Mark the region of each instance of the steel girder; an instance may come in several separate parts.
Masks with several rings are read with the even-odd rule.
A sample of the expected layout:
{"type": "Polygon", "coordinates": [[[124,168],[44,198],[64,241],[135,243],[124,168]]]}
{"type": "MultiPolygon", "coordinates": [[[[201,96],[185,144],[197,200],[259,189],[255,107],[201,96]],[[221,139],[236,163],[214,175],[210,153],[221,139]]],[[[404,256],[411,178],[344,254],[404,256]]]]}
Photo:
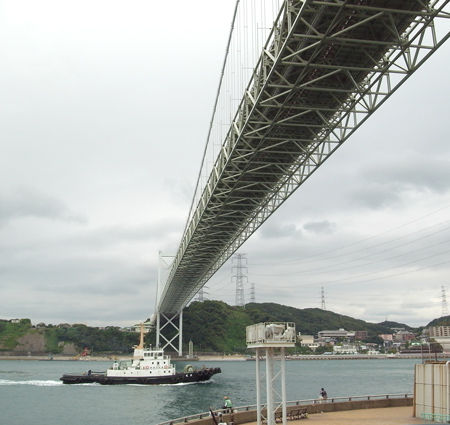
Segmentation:
{"type": "Polygon", "coordinates": [[[435,29],[441,20],[443,28],[449,21],[448,0],[286,0],[283,5],[235,116],[195,210],[186,228],[170,273],[157,304],[158,311],[172,313],[180,311],[220,267],[303,182],[376,110],[450,37],[449,31],[441,33],[435,29]]]}

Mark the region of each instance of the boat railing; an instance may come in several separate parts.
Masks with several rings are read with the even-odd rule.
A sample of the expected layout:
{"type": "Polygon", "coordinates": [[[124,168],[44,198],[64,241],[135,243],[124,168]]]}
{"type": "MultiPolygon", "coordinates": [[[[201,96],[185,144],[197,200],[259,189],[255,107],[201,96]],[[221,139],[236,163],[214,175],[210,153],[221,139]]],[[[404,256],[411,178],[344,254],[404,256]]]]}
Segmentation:
{"type": "MultiPolygon", "coordinates": [[[[369,395],[351,396],[331,397],[325,400],[323,399],[310,399],[290,401],[286,402],[287,406],[302,406],[314,404],[335,403],[369,400],[392,399],[409,398],[414,395],[411,393],[399,393],[397,394],[385,394],[369,395]]],[[[167,421],[159,423],[158,425],[173,425],[190,422],[190,421],[203,419],[211,416],[210,410],[208,411],[167,421]]],[[[234,413],[246,411],[256,410],[257,404],[252,404],[254,405],[239,406],[232,409],[234,413]]],[[[215,412],[223,412],[223,409],[211,409],[215,412]]],[[[261,407],[266,408],[265,404],[261,407]]]]}

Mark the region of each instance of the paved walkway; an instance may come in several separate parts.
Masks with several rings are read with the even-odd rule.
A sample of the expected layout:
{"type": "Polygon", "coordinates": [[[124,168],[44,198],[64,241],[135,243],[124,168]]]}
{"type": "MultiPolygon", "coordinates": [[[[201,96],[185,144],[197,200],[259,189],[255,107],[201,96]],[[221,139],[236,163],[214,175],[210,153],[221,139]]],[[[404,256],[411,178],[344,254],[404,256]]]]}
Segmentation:
{"type": "MultiPolygon", "coordinates": [[[[426,421],[422,419],[412,417],[412,405],[405,407],[393,407],[342,411],[336,412],[330,412],[319,414],[310,414],[307,419],[292,421],[288,421],[288,425],[404,425],[427,424],[432,424],[432,421],[426,421]]],[[[245,424],[248,425],[256,425],[256,422],[245,424]]]]}

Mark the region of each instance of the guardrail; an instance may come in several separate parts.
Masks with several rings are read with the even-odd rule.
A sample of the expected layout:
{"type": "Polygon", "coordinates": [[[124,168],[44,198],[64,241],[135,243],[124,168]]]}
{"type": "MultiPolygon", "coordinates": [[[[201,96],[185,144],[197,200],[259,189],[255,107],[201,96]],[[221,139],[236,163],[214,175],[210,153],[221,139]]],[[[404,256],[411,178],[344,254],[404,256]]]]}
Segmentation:
{"type": "MultiPolygon", "coordinates": [[[[310,399],[291,401],[286,402],[287,406],[300,406],[316,404],[333,403],[348,402],[355,401],[370,400],[391,399],[408,398],[414,395],[411,393],[403,393],[399,394],[392,394],[370,395],[353,396],[335,397],[331,397],[326,400],[320,399],[310,399]]],[[[173,425],[185,423],[190,421],[203,419],[211,416],[210,411],[204,412],[193,415],[182,417],[160,423],[157,425],[173,425]]],[[[256,410],[257,404],[243,406],[233,407],[233,413],[256,410]]],[[[222,412],[222,409],[213,409],[214,412],[222,412]]],[[[261,407],[265,408],[266,404],[261,407]]]]}

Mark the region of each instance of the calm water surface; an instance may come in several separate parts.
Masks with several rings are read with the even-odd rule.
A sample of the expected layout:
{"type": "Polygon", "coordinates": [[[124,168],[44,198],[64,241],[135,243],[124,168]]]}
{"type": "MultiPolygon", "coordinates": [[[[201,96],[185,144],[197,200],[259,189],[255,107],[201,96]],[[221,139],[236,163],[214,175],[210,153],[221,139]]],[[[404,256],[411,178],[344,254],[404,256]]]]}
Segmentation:
{"type": "MultiPolygon", "coordinates": [[[[235,406],[255,404],[255,362],[205,362],[206,367],[222,367],[222,374],[215,375],[209,383],[149,386],[130,385],[104,386],[97,384],[63,385],[58,379],[64,373],[79,373],[91,369],[97,371],[105,370],[111,363],[84,361],[58,361],[0,360],[0,425],[78,425],[82,424],[109,425],[154,425],[163,421],[220,407],[224,395],[230,395],[235,406]]],[[[287,388],[288,400],[317,398],[320,387],[326,387],[329,397],[356,395],[413,392],[413,366],[421,359],[347,360],[287,361],[287,388]]],[[[177,370],[181,370],[185,363],[177,363],[177,370]]],[[[200,367],[204,363],[192,363],[200,367]]]]}

